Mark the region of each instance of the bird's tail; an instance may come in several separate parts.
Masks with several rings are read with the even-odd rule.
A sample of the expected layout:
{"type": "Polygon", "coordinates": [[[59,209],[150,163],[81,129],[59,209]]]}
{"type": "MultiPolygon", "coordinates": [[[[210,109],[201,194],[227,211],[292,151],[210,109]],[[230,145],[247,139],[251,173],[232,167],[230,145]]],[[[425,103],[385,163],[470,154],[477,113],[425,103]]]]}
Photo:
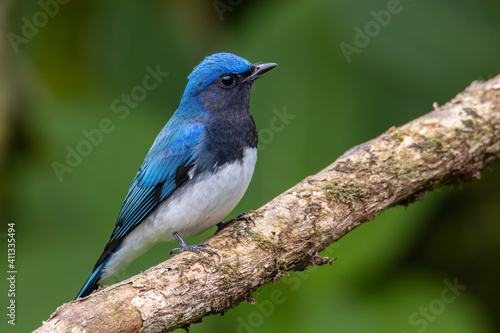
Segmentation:
{"type": "Polygon", "coordinates": [[[98,288],[98,282],[103,272],[103,270],[107,261],[105,261],[95,268],[91,275],[82,288],[78,294],[75,299],[76,299],[90,295],[94,290],[98,288]]]}
{"type": "Polygon", "coordinates": [[[121,248],[121,243],[113,247],[110,246],[110,242],[106,246],[105,250],[97,262],[91,275],[86,282],[78,294],[75,299],[76,299],[90,295],[92,292],[98,288],[98,283],[101,278],[108,263],[112,256],[121,248]]]}

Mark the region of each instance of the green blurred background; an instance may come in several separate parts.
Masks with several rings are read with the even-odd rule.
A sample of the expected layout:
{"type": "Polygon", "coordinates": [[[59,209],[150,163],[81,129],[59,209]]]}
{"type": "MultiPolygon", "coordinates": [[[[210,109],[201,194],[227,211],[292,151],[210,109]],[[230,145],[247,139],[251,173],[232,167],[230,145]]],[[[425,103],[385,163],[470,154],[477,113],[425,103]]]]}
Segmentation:
{"type": "MultiPolygon", "coordinates": [[[[60,305],[73,299],[85,281],[108,239],[126,192],[152,142],[176,108],[192,68],[207,55],[222,51],[232,52],[254,62],[277,62],[280,66],[255,83],[250,107],[261,134],[259,160],[248,192],[230,217],[260,206],[305,177],[322,169],[351,147],[374,137],[391,127],[401,125],[431,110],[433,101],[442,105],[475,80],[485,80],[500,73],[500,4],[498,0],[400,0],[376,0],[252,1],[232,0],[210,1],[71,1],[66,4],[44,6],[55,0],[23,1],[0,1],[0,180],[1,254],[6,252],[7,222],[16,222],[17,261],[16,326],[7,325],[6,310],[2,312],[1,332],[25,332],[35,329],[60,305]],[[113,126],[70,171],[58,178],[53,168],[54,161],[64,165],[69,149],[85,148],[83,131],[95,130],[106,117],[113,126]],[[148,67],[170,73],[156,88],[140,98],[127,115],[113,112],[112,103],[124,94],[139,93],[148,67]],[[359,49],[346,58],[340,47],[342,42],[355,46],[359,49]],[[286,112],[295,117],[277,122],[279,129],[272,126],[278,113],[286,112]],[[355,35],[368,28],[369,40],[355,35]],[[379,11],[393,9],[390,19],[379,11]]],[[[500,332],[500,225],[500,171],[497,164],[479,180],[453,189],[444,188],[405,208],[394,208],[352,232],[323,253],[339,259],[332,264],[290,274],[281,281],[261,288],[256,305],[245,303],[221,316],[210,316],[192,327],[191,332],[293,332],[314,331],[351,332],[500,332]],[[467,289],[451,288],[455,282],[467,289]]],[[[134,275],[166,259],[174,243],[159,244],[125,270],[115,281],[134,275]]],[[[8,305],[5,272],[0,283],[2,309],[8,305]]],[[[190,242],[199,242],[213,234],[213,228],[190,242]]],[[[6,254],[0,266],[6,272],[6,254]]]]}

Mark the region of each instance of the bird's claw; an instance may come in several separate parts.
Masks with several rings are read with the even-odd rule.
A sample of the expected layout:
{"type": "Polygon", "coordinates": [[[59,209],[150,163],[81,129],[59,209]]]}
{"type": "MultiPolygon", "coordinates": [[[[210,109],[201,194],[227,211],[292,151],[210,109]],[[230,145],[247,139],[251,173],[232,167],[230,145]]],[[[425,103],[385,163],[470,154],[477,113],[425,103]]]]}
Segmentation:
{"type": "Polygon", "coordinates": [[[213,255],[216,255],[220,262],[220,256],[216,251],[209,249],[205,248],[211,245],[207,243],[203,243],[195,245],[190,245],[182,239],[178,233],[174,232],[173,234],[175,238],[180,242],[181,247],[176,248],[172,249],[170,253],[170,258],[175,253],[186,251],[195,252],[199,254],[203,251],[213,255]]]}
{"type": "Polygon", "coordinates": [[[230,223],[238,221],[243,220],[247,222],[251,222],[254,223],[253,219],[252,218],[248,216],[242,216],[246,214],[247,213],[242,213],[237,216],[237,217],[227,221],[222,221],[218,223],[217,224],[217,229],[215,233],[216,234],[222,230],[230,224],[230,223]]]}
{"type": "Polygon", "coordinates": [[[227,225],[233,221],[234,220],[231,220],[227,221],[221,221],[218,223],[217,224],[217,229],[215,233],[216,234],[222,230],[227,227],[227,225]]]}

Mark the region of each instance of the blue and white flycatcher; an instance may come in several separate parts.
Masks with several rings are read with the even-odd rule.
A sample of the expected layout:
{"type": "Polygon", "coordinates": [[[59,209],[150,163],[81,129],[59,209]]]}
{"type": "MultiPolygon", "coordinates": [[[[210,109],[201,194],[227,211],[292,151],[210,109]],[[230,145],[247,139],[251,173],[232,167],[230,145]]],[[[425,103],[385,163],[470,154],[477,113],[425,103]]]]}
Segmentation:
{"type": "Polygon", "coordinates": [[[213,250],[207,249],[206,244],[188,245],[183,239],[199,234],[218,223],[232,211],[244,194],[252,177],[257,157],[257,130],[249,109],[250,94],[253,83],[257,78],[278,65],[274,63],[252,64],[245,59],[229,53],[218,53],[207,57],[188,75],[189,80],[178,108],[154,141],[127,194],[117,220],[115,228],[90,277],[76,297],[86,297],[102,283],[123,269],[135,259],[157,243],[177,239],[181,247],[171,251],[176,252],[185,250],[198,252],[203,251],[216,254],[213,250]]]}

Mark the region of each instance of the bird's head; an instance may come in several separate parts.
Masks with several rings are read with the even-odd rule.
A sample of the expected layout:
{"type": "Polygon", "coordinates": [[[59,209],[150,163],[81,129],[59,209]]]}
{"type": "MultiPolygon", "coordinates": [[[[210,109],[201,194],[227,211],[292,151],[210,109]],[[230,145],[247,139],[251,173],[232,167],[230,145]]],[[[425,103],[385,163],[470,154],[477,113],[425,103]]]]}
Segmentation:
{"type": "Polygon", "coordinates": [[[225,109],[238,107],[245,103],[248,109],[249,95],[253,82],[260,76],[278,65],[274,63],[252,64],[245,59],[230,53],[217,53],[205,58],[193,71],[188,77],[189,81],[180,104],[186,106],[190,103],[200,103],[208,110],[214,112],[225,109]]]}

